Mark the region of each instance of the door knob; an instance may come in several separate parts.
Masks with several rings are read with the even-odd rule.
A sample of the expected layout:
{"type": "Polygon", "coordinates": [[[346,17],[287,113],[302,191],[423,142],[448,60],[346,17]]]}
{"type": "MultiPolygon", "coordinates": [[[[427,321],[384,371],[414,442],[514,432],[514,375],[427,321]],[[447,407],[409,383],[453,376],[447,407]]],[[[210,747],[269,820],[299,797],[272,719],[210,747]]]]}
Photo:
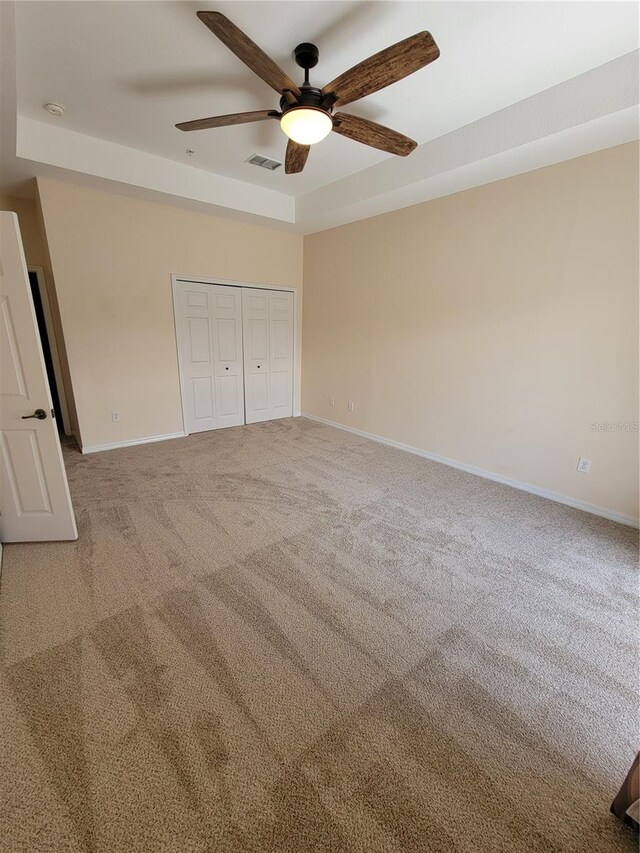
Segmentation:
{"type": "Polygon", "coordinates": [[[31,415],[26,416],[22,416],[22,419],[28,419],[35,418],[41,420],[46,419],[47,415],[44,409],[36,409],[36,411],[31,415]]]}

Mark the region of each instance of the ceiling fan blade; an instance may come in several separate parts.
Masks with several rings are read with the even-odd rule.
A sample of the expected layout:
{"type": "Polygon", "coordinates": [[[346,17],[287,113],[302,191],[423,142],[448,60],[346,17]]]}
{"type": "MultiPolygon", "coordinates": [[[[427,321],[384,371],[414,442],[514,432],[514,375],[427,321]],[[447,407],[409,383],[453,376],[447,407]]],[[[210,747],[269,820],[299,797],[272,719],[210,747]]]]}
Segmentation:
{"type": "Polygon", "coordinates": [[[386,152],[400,156],[407,156],[416,148],[417,142],[398,132],[369,120],[350,114],[339,112],[333,116],[334,122],[333,130],[342,135],[356,141],[386,152]]]}
{"type": "Polygon", "coordinates": [[[367,96],[388,86],[415,72],[439,57],[440,51],[429,31],[422,31],[377,53],[340,75],[321,89],[324,95],[336,94],[336,98],[335,106],[342,106],[367,96]]]}
{"type": "Polygon", "coordinates": [[[285,160],[285,174],[301,173],[304,167],[309,153],[310,146],[302,145],[297,143],[289,139],[287,146],[285,160]]]}
{"type": "Polygon", "coordinates": [[[174,125],[179,129],[183,131],[189,131],[221,127],[265,120],[269,118],[278,118],[279,114],[275,111],[268,111],[264,110],[249,112],[239,113],[200,119],[181,123],[174,125]]]}
{"type": "Polygon", "coordinates": [[[227,47],[257,75],[276,91],[280,93],[287,91],[293,92],[296,97],[300,95],[300,89],[278,65],[241,30],[222,14],[214,11],[198,11],[197,16],[227,47]]]}

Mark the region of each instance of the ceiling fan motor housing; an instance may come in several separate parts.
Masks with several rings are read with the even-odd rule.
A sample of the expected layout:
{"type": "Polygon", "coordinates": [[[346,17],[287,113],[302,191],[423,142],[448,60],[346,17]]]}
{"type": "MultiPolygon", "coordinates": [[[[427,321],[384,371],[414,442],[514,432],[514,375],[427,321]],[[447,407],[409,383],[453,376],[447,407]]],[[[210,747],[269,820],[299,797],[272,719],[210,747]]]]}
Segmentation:
{"type": "Polygon", "coordinates": [[[297,98],[296,103],[290,104],[284,95],[280,100],[280,107],[283,113],[290,109],[294,109],[300,107],[315,108],[330,113],[330,104],[327,103],[327,96],[323,94],[321,89],[305,84],[300,87],[300,94],[297,98]]]}
{"type": "Polygon", "coordinates": [[[316,45],[309,43],[300,43],[294,50],[294,57],[297,64],[305,70],[315,67],[317,65],[319,58],[319,50],[316,45]]]}

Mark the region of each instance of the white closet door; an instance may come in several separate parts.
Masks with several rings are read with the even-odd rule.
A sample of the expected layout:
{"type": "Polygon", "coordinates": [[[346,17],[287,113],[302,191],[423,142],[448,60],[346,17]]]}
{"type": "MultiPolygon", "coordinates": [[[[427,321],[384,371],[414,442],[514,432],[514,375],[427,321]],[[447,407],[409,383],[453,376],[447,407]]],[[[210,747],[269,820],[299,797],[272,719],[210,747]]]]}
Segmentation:
{"type": "Polygon", "coordinates": [[[270,418],[274,419],[292,416],[293,412],[293,292],[271,292],[270,297],[270,418]]]}
{"type": "Polygon", "coordinates": [[[289,292],[243,288],[243,327],[246,423],[293,416],[293,294],[289,292]]]}
{"type": "Polygon", "coordinates": [[[270,419],[269,404],[269,292],[265,290],[242,288],[243,310],[243,331],[245,390],[245,412],[247,424],[270,419]]]}
{"type": "Polygon", "coordinates": [[[237,288],[179,281],[174,287],[174,298],[179,361],[185,428],[188,433],[210,430],[244,423],[242,360],[241,298],[237,288]]]}
{"type": "Polygon", "coordinates": [[[241,294],[237,287],[211,286],[211,311],[213,331],[214,370],[217,407],[217,428],[244,424],[244,395],[242,345],[242,309],[241,294]]]}

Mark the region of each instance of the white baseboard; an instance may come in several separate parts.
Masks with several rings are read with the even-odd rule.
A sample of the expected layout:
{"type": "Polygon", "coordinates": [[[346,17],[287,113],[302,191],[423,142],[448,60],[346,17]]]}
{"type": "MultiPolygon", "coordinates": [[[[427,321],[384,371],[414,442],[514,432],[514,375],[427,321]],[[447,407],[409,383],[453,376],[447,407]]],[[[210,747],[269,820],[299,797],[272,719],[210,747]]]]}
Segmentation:
{"type": "Polygon", "coordinates": [[[82,446],[81,451],[84,455],[108,450],[152,443],[178,438],[185,437],[187,433],[181,432],[177,432],[169,434],[150,436],[142,438],[107,444],[90,446],[82,446]]]}
{"type": "Polygon", "coordinates": [[[502,475],[445,457],[374,434],[307,413],[302,413],[302,417],[358,435],[372,440],[428,459],[466,472],[493,481],[608,519],[637,529],[640,525],[639,520],[631,516],[601,507],[558,493],[502,475]]]}

